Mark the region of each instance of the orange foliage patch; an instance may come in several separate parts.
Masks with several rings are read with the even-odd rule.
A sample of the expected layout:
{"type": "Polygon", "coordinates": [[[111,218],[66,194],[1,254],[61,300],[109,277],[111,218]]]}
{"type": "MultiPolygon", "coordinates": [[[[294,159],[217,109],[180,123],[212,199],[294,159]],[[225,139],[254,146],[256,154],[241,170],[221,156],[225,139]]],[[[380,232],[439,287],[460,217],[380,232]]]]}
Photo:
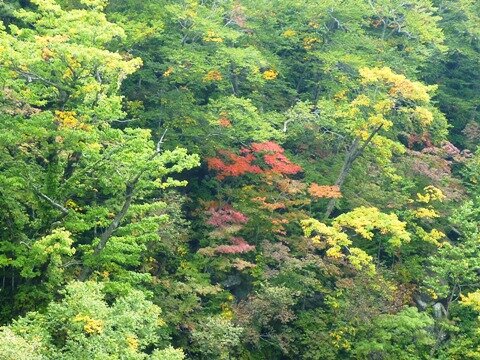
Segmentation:
{"type": "Polygon", "coordinates": [[[231,127],[232,125],[229,119],[225,117],[221,117],[218,121],[220,126],[223,127],[231,127]]]}
{"type": "Polygon", "coordinates": [[[308,191],[311,196],[318,198],[340,198],[342,195],[338,186],[333,186],[319,185],[315,183],[312,183],[309,188],[308,191]]]}
{"type": "Polygon", "coordinates": [[[273,227],[272,231],[277,234],[281,235],[285,235],[287,234],[284,226],[282,225],[290,223],[288,219],[273,219],[271,222],[273,226],[273,227]]]}
{"type": "Polygon", "coordinates": [[[278,202],[274,203],[270,203],[266,202],[266,197],[255,197],[257,198],[253,198],[252,200],[260,204],[261,207],[270,211],[274,211],[279,209],[283,209],[287,207],[286,206],[284,203],[278,202]]]}

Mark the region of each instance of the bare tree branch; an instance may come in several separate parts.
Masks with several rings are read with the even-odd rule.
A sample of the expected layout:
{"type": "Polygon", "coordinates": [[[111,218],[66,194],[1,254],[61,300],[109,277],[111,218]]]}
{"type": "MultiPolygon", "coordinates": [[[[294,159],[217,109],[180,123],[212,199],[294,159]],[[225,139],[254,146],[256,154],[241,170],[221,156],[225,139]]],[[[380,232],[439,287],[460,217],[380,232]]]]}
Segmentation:
{"type": "Polygon", "coordinates": [[[69,210],[65,207],[48,196],[39,191],[37,187],[34,186],[33,188],[35,193],[42,199],[45,200],[51,205],[58,210],[59,210],[65,215],[69,214],[69,210]]]}

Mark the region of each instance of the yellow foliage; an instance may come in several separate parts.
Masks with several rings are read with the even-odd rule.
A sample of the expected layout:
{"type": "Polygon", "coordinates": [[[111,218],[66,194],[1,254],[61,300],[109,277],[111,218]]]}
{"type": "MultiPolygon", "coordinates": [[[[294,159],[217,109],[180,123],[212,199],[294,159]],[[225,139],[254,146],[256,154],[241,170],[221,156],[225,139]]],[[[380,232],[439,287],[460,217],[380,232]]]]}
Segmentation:
{"type": "Polygon", "coordinates": [[[75,117],[77,116],[76,112],[72,111],[55,111],[56,119],[59,125],[59,129],[78,129],[86,131],[91,131],[91,126],[87,124],[83,123],[75,117]]]}
{"type": "Polygon", "coordinates": [[[73,209],[73,210],[77,211],[81,210],[81,207],[76,204],[72,199],[68,199],[65,204],[66,207],[69,208],[73,209]]]}
{"type": "Polygon", "coordinates": [[[359,207],[348,213],[343,214],[337,217],[333,223],[333,227],[339,230],[345,228],[349,228],[355,231],[355,233],[368,240],[373,239],[374,235],[373,230],[377,230],[382,235],[388,235],[389,237],[388,243],[394,247],[398,247],[410,241],[410,235],[406,230],[406,223],[399,220],[395,214],[387,214],[380,212],[377,208],[369,207],[359,207]]]}
{"type": "Polygon", "coordinates": [[[361,68],[360,73],[363,84],[384,83],[386,85],[390,86],[389,92],[391,96],[395,96],[414,101],[421,101],[428,102],[430,98],[429,92],[435,89],[435,86],[426,86],[419,82],[409,80],[403,75],[397,74],[387,67],[380,68],[374,67],[376,68],[361,68]]]}
{"type": "Polygon", "coordinates": [[[334,226],[329,226],[314,219],[309,219],[301,221],[301,225],[304,231],[305,236],[310,237],[313,243],[320,249],[326,249],[326,256],[337,259],[347,258],[352,266],[359,270],[365,269],[369,274],[373,274],[375,271],[371,256],[361,249],[355,247],[351,247],[352,241],[347,237],[349,236],[339,228],[334,226]]]}
{"type": "Polygon", "coordinates": [[[439,215],[435,210],[431,208],[426,208],[422,207],[417,209],[414,211],[416,217],[419,218],[425,218],[430,219],[437,218],[440,216],[439,215]]]}
{"type": "Polygon", "coordinates": [[[373,263],[373,258],[364,251],[358,248],[353,247],[349,249],[348,261],[357,269],[361,269],[364,268],[368,271],[367,272],[372,274],[375,273],[375,267],[373,263]]]}
{"type": "Polygon", "coordinates": [[[221,317],[227,320],[232,320],[234,316],[234,313],[230,304],[228,303],[225,303],[221,304],[221,306],[222,311],[221,313],[221,317]]]}
{"type": "Polygon", "coordinates": [[[163,74],[164,77],[168,77],[173,73],[174,69],[173,67],[169,67],[163,74]]]}
{"type": "Polygon", "coordinates": [[[89,143],[87,146],[88,149],[95,151],[100,151],[102,149],[102,145],[99,143],[95,142],[93,143],[89,143]]]}
{"type": "Polygon", "coordinates": [[[92,82],[82,87],[84,88],[82,89],[84,93],[93,93],[101,91],[101,86],[99,83],[95,82],[92,82]]]}
{"type": "Polygon", "coordinates": [[[381,114],[385,114],[389,112],[394,106],[395,105],[393,101],[389,99],[385,99],[385,100],[378,101],[373,107],[375,111],[381,113],[381,114]]]}
{"type": "Polygon", "coordinates": [[[433,243],[438,246],[441,247],[442,245],[443,244],[438,241],[446,237],[446,235],[442,232],[436,229],[432,229],[428,235],[428,241],[433,243]]]}
{"type": "Polygon", "coordinates": [[[368,118],[368,123],[369,125],[375,127],[373,128],[377,128],[382,125],[384,129],[388,129],[393,125],[392,121],[386,119],[380,114],[376,114],[371,116],[368,118]]]}
{"type": "Polygon", "coordinates": [[[137,350],[139,346],[139,342],[137,338],[134,336],[127,336],[126,341],[129,348],[133,350],[137,350]]]}
{"type": "Polygon", "coordinates": [[[476,310],[476,311],[480,311],[480,291],[476,291],[472,293],[470,293],[465,296],[462,295],[461,298],[460,303],[465,306],[469,306],[476,310]]]}
{"type": "Polygon", "coordinates": [[[304,49],[309,50],[311,50],[316,43],[320,41],[319,40],[318,38],[311,37],[307,37],[303,39],[303,45],[304,49]]]}
{"type": "Polygon", "coordinates": [[[219,81],[223,78],[220,72],[216,70],[211,70],[203,77],[203,81],[207,82],[210,81],[219,81]]]}
{"type": "Polygon", "coordinates": [[[369,106],[371,103],[371,99],[365,95],[363,94],[361,94],[355,98],[352,102],[351,105],[356,106],[369,106]]]}
{"type": "Polygon", "coordinates": [[[333,246],[326,251],[326,255],[329,257],[338,259],[344,257],[344,255],[341,251],[341,248],[338,246],[333,246]]]}
{"type": "Polygon", "coordinates": [[[415,118],[417,118],[422,126],[427,126],[431,124],[433,122],[434,118],[433,114],[431,111],[424,107],[418,106],[413,111],[415,118]]]}
{"type": "Polygon", "coordinates": [[[188,6],[185,12],[185,15],[189,18],[193,18],[197,16],[197,11],[199,4],[197,0],[188,0],[187,3],[188,6]]]}
{"type": "Polygon", "coordinates": [[[272,69],[268,69],[270,70],[266,70],[262,75],[265,80],[273,80],[277,78],[278,74],[278,72],[272,69]]]}
{"type": "Polygon", "coordinates": [[[40,45],[47,46],[51,44],[58,44],[67,42],[69,40],[69,36],[65,34],[63,35],[50,35],[40,36],[36,35],[35,38],[35,42],[40,45]]]}
{"type": "Polygon", "coordinates": [[[445,198],[445,196],[441,190],[431,185],[424,188],[424,194],[417,193],[417,200],[415,201],[422,203],[429,203],[432,201],[437,201],[442,202],[445,198]]]}
{"type": "Polygon", "coordinates": [[[330,332],[329,334],[332,340],[332,344],[337,348],[342,348],[346,350],[352,349],[351,348],[351,344],[345,337],[345,336],[350,334],[353,332],[347,328],[344,327],[330,332]]]}
{"type": "Polygon", "coordinates": [[[67,80],[67,79],[71,79],[73,77],[73,73],[71,69],[70,68],[66,68],[66,69],[63,74],[62,77],[62,79],[67,80]]]}
{"type": "Polygon", "coordinates": [[[287,38],[292,37],[296,35],[296,32],[295,31],[291,29],[288,29],[282,33],[282,36],[287,38]]]}
{"type": "Polygon", "coordinates": [[[352,106],[350,107],[349,107],[347,111],[340,111],[336,112],[336,116],[345,117],[353,119],[357,118],[360,113],[360,109],[356,107],[352,106]]]}
{"type": "Polygon", "coordinates": [[[67,63],[70,69],[75,70],[82,67],[80,66],[82,66],[80,62],[71,55],[68,55],[67,58],[67,63]]]}
{"type": "Polygon", "coordinates": [[[339,100],[341,100],[345,99],[347,94],[347,90],[343,89],[345,90],[342,90],[338,92],[334,95],[334,99],[338,101],[339,100]]]}
{"type": "Polygon", "coordinates": [[[72,111],[55,111],[55,114],[58,121],[60,125],[60,127],[71,128],[76,128],[80,123],[76,117],[76,112],[72,111]]]}
{"type": "Polygon", "coordinates": [[[439,297],[438,296],[435,291],[434,291],[431,289],[427,289],[428,294],[432,297],[433,300],[435,300],[439,297]]]}
{"type": "Polygon", "coordinates": [[[177,254],[180,256],[184,256],[188,253],[188,249],[185,246],[181,245],[177,247],[177,254]]]}
{"type": "Polygon", "coordinates": [[[103,321],[94,319],[87,315],[84,315],[78,314],[74,319],[75,322],[84,322],[84,331],[89,334],[96,334],[94,333],[100,334],[103,330],[103,321]]]}
{"type": "Polygon", "coordinates": [[[223,42],[223,39],[219,36],[213,31],[209,29],[203,38],[203,40],[206,42],[216,42],[218,43],[223,42]]]}
{"type": "Polygon", "coordinates": [[[367,130],[363,129],[360,129],[356,131],[356,136],[357,136],[363,140],[367,140],[370,135],[370,134],[367,130]]]}
{"type": "Polygon", "coordinates": [[[417,236],[422,240],[428,243],[430,243],[438,247],[442,247],[448,244],[448,242],[439,242],[447,236],[442,232],[436,229],[432,229],[429,233],[422,228],[418,226],[415,226],[417,236]]]}

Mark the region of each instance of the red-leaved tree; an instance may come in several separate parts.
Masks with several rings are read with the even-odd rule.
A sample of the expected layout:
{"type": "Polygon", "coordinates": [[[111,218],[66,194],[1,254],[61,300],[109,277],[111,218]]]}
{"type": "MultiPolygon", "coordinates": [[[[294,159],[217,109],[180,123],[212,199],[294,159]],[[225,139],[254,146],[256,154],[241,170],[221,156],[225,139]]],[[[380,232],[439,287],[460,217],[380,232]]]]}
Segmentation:
{"type": "Polygon", "coordinates": [[[248,147],[242,148],[239,155],[226,150],[219,151],[217,157],[208,158],[207,161],[208,168],[217,172],[217,179],[222,180],[228,177],[236,177],[247,174],[267,174],[272,173],[284,175],[292,175],[301,172],[302,168],[298,165],[293,163],[285,156],[283,148],[275,142],[270,141],[261,143],[253,143],[248,147]]]}
{"type": "Polygon", "coordinates": [[[247,243],[243,237],[235,236],[232,235],[242,229],[243,225],[248,222],[248,217],[241,212],[234,209],[229,205],[225,205],[223,206],[211,206],[206,212],[209,217],[206,223],[214,228],[210,235],[219,238],[227,238],[231,245],[220,245],[209,249],[210,251],[203,250],[204,253],[209,252],[215,254],[240,254],[255,250],[255,246],[247,243]]]}

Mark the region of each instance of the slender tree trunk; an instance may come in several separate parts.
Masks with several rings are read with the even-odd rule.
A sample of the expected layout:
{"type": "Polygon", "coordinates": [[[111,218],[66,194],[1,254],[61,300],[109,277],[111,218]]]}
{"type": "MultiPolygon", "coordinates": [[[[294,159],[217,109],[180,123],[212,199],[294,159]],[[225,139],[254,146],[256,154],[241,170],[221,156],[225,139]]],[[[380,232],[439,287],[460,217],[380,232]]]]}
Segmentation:
{"type": "MultiPolygon", "coordinates": [[[[128,184],[125,193],[125,199],[121,210],[117,213],[115,217],[107,229],[102,233],[100,237],[100,241],[94,251],[93,256],[98,256],[105,247],[112,234],[117,230],[128,211],[133,199],[133,194],[135,186],[138,181],[139,176],[134,183],[128,184]]],[[[79,277],[79,281],[85,281],[91,274],[93,270],[90,266],[85,266],[82,271],[79,277]]]]}
{"type": "MultiPolygon", "coordinates": [[[[337,186],[341,190],[347,176],[349,174],[355,159],[355,155],[358,149],[359,145],[359,140],[357,137],[352,143],[347,152],[340,172],[334,185],[337,186]]],[[[334,208],[336,203],[336,199],[331,199],[329,202],[324,216],[326,219],[329,218],[334,208]]]]}
{"type": "MultiPolygon", "coordinates": [[[[375,135],[382,129],[383,125],[380,125],[375,129],[363,143],[360,147],[360,138],[355,138],[352,143],[348,150],[343,163],[342,168],[336,181],[334,185],[338,186],[339,190],[341,190],[344,183],[352,168],[354,161],[363,153],[365,149],[370,143],[375,135]]],[[[336,203],[336,199],[331,199],[328,204],[324,217],[328,219],[333,211],[336,203]]]]}
{"type": "Polygon", "coordinates": [[[235,65],[231,64],[230,67],[230,77],[232,88],[232,92],[234,96],[238,96],[239,88],[238,77],[235,73],[236,69],[235,65]]]}
{"type": "MultiPolygon", "coordinates": [[[[105,231],[101,234],[99,243],[95,249],[93,255],[94,257],[99,255],[103,250],[107,244],[108,241],[121,224],[128,211],[133,200],[134,193],[137,185],[140,179],[146,170],[145,168],[137,173],[131,180],[127,181],[123,203],[121,210],[117,213],[113,220],[105,231]]],[[[92,267],[87,265],[83,267],[78,280],[83,281],[87,280],[93,271],[92,267]]],[[[156,146],[156,150],[148,160],[149,161],[153,160],[156,156],[160,154],[162,150],[161,146],[167,130],[166,129],[156,146]]]]}

